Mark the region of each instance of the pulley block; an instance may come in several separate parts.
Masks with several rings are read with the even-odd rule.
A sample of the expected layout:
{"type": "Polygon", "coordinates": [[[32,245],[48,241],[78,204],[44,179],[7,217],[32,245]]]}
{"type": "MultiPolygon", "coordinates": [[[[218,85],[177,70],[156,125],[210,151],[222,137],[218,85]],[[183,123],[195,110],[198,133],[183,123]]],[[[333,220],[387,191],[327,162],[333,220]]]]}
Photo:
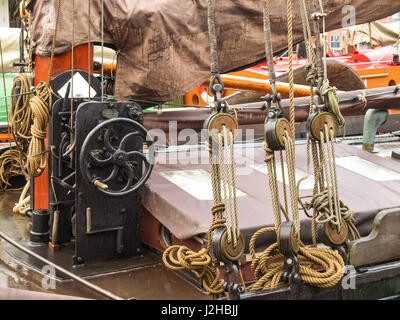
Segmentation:
{"type": "Polygon", "coordinates": [[[220,261],[227,263],[237,262],[241,258],[244,253],[245,249],[245,242],[242,235],[240,233],[235,246],[235,244],[232,238],[230,242],[228,240],[228,230],[225,228],[222,228],[215,230],[212,240],[212,244],[213,252],[216,258],[220,261]]]}
{"type": "Polygon", "coordinates": [[[284,281],[288,282],[290,284],[294,283],[298,283],[301,281],[299,260],[297,255],[299,250],[299,242],[295,231],[294,224],[290,221],[288,222],[284,222],[277,231],[278,246],[280,251],[284,257],[284,272],[282,277],[284,281]]]}
{"type": "Polygon", "coordinates": [[[206,120],[203,127],[207,132],[207,138],[212,138],[213,141],[218,144],[219,142],[219,133],[222,133],[224,127],[229,131],[233,132],[233,136],[234,140],[237,137],[238,133],[239,124],[235,117],[230,114],[226,113],[214,113],[206,120]]]}
{"type": "Polygon", "coordinates": [[[315,113],[310,116],[307,122],[307,129],[311,137],[317,141],[320,141],[320,133],[325,131],[325,125],[327,125],[328,129],[333,131],[333,136],[336,137],[338,133],[339,129],[339,124],[338,120],[332,113],[328,112],[322,112],[318,113],[315,113]]]}
{"type": "Polygon", "coordinates": [[[332,245],[339,246],[343,244],[348,240],[349,234],[349,230],[348,226],[346,222],[342,221],[340,228],[340,232],[337,227],[337,226],[329,222],[324,223],[321,227],[322,230],[317,233],[321,234],[320,238],[323,243],[330,246],[332,245]]]}
{"type": "Polygon", "coordinates": [[[268,147],[274,151],[279,151],[285,149],[285,142],[286,132],[290,132],[290,125],[289,121],[285,118],[281,118],[273,116],[268,117],[264,125],[265,139],[268,145],[268,147]]]}

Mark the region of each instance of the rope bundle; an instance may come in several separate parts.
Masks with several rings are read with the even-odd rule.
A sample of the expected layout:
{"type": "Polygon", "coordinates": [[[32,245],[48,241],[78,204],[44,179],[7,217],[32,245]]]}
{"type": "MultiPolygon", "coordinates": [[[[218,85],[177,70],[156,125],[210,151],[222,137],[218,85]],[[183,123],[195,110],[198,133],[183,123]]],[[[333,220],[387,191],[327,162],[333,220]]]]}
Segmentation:
{"type": "MultiPolygon", "coordinates": [[[[332,215],[331,210],[329,206],[329,202],[332,201],[332,196],[327,188],[325,190],[313,196],[313,199],[309,202],[304,202],[304,207],[308,210],[312,208],[318,213],[315,220],[316,222],[321,224],[326,223],[332,223],[336,226],[341,221],[335,221],[336,216],[332,215]]],[[[339,209],[341,220],[345,222],[348,225],[350,233],[350,240],[355,240],[360,238],[360,235],[355,225],[354,212],[346,205],[339,199],[339,209]]]]}
{"type": "Polygon", "coordinates": [[[11,187],[10,179],[15,176],[24,175],[22,170],[23,164],[20,151],[15,149],[9,149],[3,153],[0,157],[0,191],[4,191],[11,187]]]}
{"type": "Polygon", "coordinates": [[[176,246],[171,246],[164,251],[163,256],[163,263],[169,268],[173,270],[191,270],[201,281],[201,283],[208,293],[218,297],[224,294],[223,286],[224,281],[220,279],[220,275],[218,267],[212,262],[212,259],[205,247],[198,252],[195,252],[184,246],[174,245],[176,246]]]}
{"type": "MultiPolygon", "coordinates": [[[[325,288],[334,286],[343,278],[344,262],[342,258],[337,252],[327,248],[304,247],[301,243],[298,256],[300,267],[300,274],[302,280],[318,287],[325,288]],[[316,269],[317,266],[323,269],[323,271],[316,269]]],[[[279,251],[278,244],[274,243],[258,256],[256,255],[254,246],[257,239],[260,235],[269,232],[276,232],[276,228],[263,228],[253,235],[250,242],[249,247],[252,258],[252,264],[251,266],[257,280],[254,284],[249,287],[249,290],[254,292],[256,291],[276,288],[284,284],[282,280],[284,263],[283,261],[284,257],[279,251]]]]}
{"type": "Polygon", "coordinates": [[[29,145],[27,157],[27,172],[34,177],[40,176],[46,167],[47,163],[47,157],[45,149],[45,142],[47,126],[50,117],[49,100],[51,96],[51,90],[43,81],[36,87],[36,95],[30,100],[30,104],[32,113],[33,121],[31,128],[32,139],[29,145]]]}
{"type": "Polygon", "coordinates": [[[15,176],[25,175],[23,170],[25,157],[27,151],[30,138],[31,112],[29,101],[33,95],[30,90],[31,82],[30,76],[26,74],[20,74],[15,77],[13,82],[11,106],[9,114],[9,118],[10,126],[17,149],[11,148],[3,153],[0,157],[0,191],[4,191],[11,187],[10,179],[15,176]],[[16,93],[17,89],[19,89],[19,94],[16,93]]]}
{"type": "Polygon", "coordinates": [[[167,248],[163,253],[162,259],[165,266],[172,270],[187,270],[193,272],[200,280],[202,285],[206,290],[210,294],[217,298],[224,295],[223,285],[224,281],[220,278],[220,274],[217,263],[211,258],[211,247],[212,235],[214,230],[225,226],[226,219],[222,218],[223,213],[225,209],[225,204],[219,203],[212,208],[213,220],[207,235],[207,244],[206,248],[202,248],[199,252],[195,252],[184,246],[175,245],[167,248]]]}
{"type": "Polygon", "coordinates": [[[27,74],[19,74],[14,78],[12,92],[13,99],[12,100],[9,118],[11,129],[16,145],[21,152],[25,154],[27,151],[31,137],[32,113],[31,108],[29,103],[33,96],[30,90],[32,81],[31,77],[27,74]],[[19,94],[17,94],[17,89],[19,89],[19,94]]]}

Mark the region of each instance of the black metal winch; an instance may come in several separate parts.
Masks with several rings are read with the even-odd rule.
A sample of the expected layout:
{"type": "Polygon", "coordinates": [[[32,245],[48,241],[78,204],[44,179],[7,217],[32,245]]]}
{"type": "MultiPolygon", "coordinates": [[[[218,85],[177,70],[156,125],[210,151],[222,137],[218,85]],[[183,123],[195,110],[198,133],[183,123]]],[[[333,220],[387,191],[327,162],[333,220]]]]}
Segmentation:
{"type": "MultiPolygon", "coordinates": [[[[71,77],[76,81],[88,81],[89,76],[86,72],[75,70],[60,74],[52,82],[52,88],[54,93],[49,135],[50,154],[49,159],[49,208],[50,224],[44,233],[51,239],[52,246],[75,242],[75,253],[73,259],[74,265],[80,265],[87,261],[136,255],[141,252],[140,231],[141,198],[140,190],[151,174],[154,163],[153,139],[142,125],[143,115],[141,106],[132,101],[118,102],[114,100],[101,101],[101,83],[91,75],[90,84],[90,99],[84,96],[89,94],[87,87],[81,95],[76,87],[74,94],[75,98],[71,99],[71,77]]],[[[37,219],[34,211],[32,219],[37,219]]],[[[43,235],[40,239],[45,240],[43,235]]]]}

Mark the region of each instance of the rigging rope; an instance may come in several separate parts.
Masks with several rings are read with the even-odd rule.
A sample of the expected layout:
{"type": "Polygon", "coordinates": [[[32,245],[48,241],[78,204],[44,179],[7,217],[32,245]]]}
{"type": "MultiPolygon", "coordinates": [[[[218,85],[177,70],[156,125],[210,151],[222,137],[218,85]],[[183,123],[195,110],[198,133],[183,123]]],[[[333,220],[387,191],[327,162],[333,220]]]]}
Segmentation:
{"type": "MultiPolygon", "coordinates": [[[[283,140],[286,153],[286,160],[289,178],[289,186],[292,215],[295,231],[296,240],[299,246],[299,253],[298,251],[301,279],[304,281],[320,287],[330,287],[338,283],[343,276],[343,272],[344,262],[342,258],[336,251],[329,249],[304,246],[300,240],[300,222],[298,214],[298,184],[296,187],[295,166],[295,144],[294,140],[295,134],[294,99],[294,95],[290,95],[290,130],[285,130],[283,140]],[[317,265],[320,270],[316,270],[317,265]]],[[[252,258],[252,268],[256,278],[256,282],[248,288],[252,291],[255,291],[276,288],[283,284],[284,266],[284,256],[280,253],[278,243],[269,246],[261,255],[257,256],[255,252],[255,243],[258,237],[267,232],[273,232],[277,233],[281,226],[282,222],[281,216],[282,208],[279,195],[274,150],[269,147],[267,136],[264,146],[266,153],[265,161],[269,172],[268,176],[271,193],[275,223],[275,228],[263,228],[254,234],[250,242],[250,251],[252,258]]],[[[288,47],[289,57],[289,82],[292,90],[294,86],[293,75],[293,17],[292,13],[293,9],[291,0],[287,0],[288,47]]],[[[264,14],[268,13],[267,9],[270,5],[270,0],[263,0],[264,8],[264,14]]],[[[267,41],[272,42],[271,37],[267,37],[267,41]]],[[[302,26],[307,27],[305,19],[302,26]]],[[[264,22],[268,23],[268,19],[264,18],[264,22]]],[[[269,69],[269,72],[274,72],[274,70],[269,69]]],[[[310,33],[306,29],[305,34],[310,33]]],[[[266,52],[267,56],[272,53],[266,52]]],[[[305,178],[299,181],[300,184],[305,178]]],[[[304,9],[302,15],[304,17],[304,9]]],[[[309,149],[310,143],[307,148],[309,149]]]]}
{"type": "MultiPolygon", "coordinates": [[[[211,294],[217,297],[224,295],[224,280],[220,280],[219,261],[212,256],[212,240],[213,234],[216,229],[227,228],[227,242],[235,248],[239,245],[238,242],[240,234],[237,211],[236,178],[236,174],[234,156],[234,133],[232,128],[227,128],[226,125],[222,125],[222,130],[211,130],[209,127],[209,140],[207,144],[209,154],[211,182],[214,204],[212,210],[212,222],[207,234],[207,245],[198,252],[195,252],[184,246],[172,246],[166,249],[163,254],[163,261],[166,266],[171,269],[176,270],[186,269],[191,271],[197,275],[200,279],[204,288],[211,294]]],[[[211,86],[216,80],[223,87],[219,72],[217,44],[215,21],[215,5],[214,0],[208,0],[208,20],[210,43],[210,50],[211,62],[210,66],[212,78],[210,82],[211,86]]],[[[217,112],[217,116],[221,114],[217,112]]]]}
{"type": "MultiPolygon", "coordinates": [[[[355,226],[355,221],[353,217],[353,213],[339,198],[335,158],[335,150],[334,146],[335,134],[332,129],[325,124],[324,128],[321,128],[319,139],[315,140],[309,134],[307,143],[312,145],[312,154],[315,179],[312,200],[301,205],[306,210],[313,208],[312,230],[314,247],[316,244],[316,223],[330,223],[336,226],[338,233],[341,229],[342,221],[346,222],[350,232],[350,239],[358,239],[360,236],[355,226]]],[[[324,32],[325,30],[325,15],[321,1],[319,1],[319,9],[316,0],[313,0],[314,10],[322,10],[313,14],[314,24],[314,35],[316,38],[316,46],[314,49],[308,40],[311,61],[309,71],[310,86],[314,86],[316,82],[316,75],[318,75],[318,87],[317,91],[319,98],[319,102],[324,104],[326,110],[336,118],[339,126],[345,128],[345,120],[340,111],[336,88],[329,85],[329,81],[327,77],[327,71],[326,59],[321,56],[321,46],[319,28],[319,21],[322,17],[324,32]]],[[[304,0],[301,0],[301,9],[304,20],[303,25],[309,24],[304,0]]],[[[311,90],[310,103],[310,113],[314,111],[313,92],[311,90]]],[[[307,174],[306,179],[309,174],[309,169],[307,165],[307,174]]]]}

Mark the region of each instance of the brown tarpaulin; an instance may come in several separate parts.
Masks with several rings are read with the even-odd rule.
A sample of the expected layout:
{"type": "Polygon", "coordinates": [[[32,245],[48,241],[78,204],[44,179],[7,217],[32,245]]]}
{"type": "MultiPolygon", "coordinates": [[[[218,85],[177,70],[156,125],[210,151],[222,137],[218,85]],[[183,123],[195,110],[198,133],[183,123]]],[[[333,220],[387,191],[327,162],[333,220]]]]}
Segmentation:
{"type": "MultiPolygon", "coordinates": [[[[119,49],[115,94],[122,97],[133,96],[137,98],[161,101],[171,100],[188,92],[205,81],[209,76],[209,66],[210,62],[207,23],[207,0],[104,0],[104,41],[119,49]]],[[[223,73],[254,63],[265,57],[261,5],[261,0],[217,0],[216,5],[216,18],[220,68],[223,73]]],[[[74,45],[87,43],[89,38],[88,30],[89,20],[91,24],[90,41],[101,42],[101,0],[90,0],[91,8],[90,20],[88,14],[88,0],[75,1],[75,15],[72,9],[73,0],[63,1],[61,6],[59,27],[56,44],[56,54],[70,50],[72,42],[72,21],[75,21],[74,45]]],[[[400,11],[400,2],[389,0],[372,1],[368,0],[323,0],[324,8],[328,15],[326,21],[327,30],[341,28],[348,12],[342,10],[347,4],[355,7],[357,25],[389,16],[400,11]]],[[[32,0],[29,6],[33,13],[33,29],[34,53],[42,55],[50,55],[58,0],[32,0]]],[[[286,8],[286,1],[272,1],[272,25],[274,50],[278,51],[287,47],[286,8]]],[[[298,1],[294,0],[294,38],[297,43],[302,39],[302,26],[298,1]]],[[[311,14],[311,0],[306,0],[311,14]]]]}

